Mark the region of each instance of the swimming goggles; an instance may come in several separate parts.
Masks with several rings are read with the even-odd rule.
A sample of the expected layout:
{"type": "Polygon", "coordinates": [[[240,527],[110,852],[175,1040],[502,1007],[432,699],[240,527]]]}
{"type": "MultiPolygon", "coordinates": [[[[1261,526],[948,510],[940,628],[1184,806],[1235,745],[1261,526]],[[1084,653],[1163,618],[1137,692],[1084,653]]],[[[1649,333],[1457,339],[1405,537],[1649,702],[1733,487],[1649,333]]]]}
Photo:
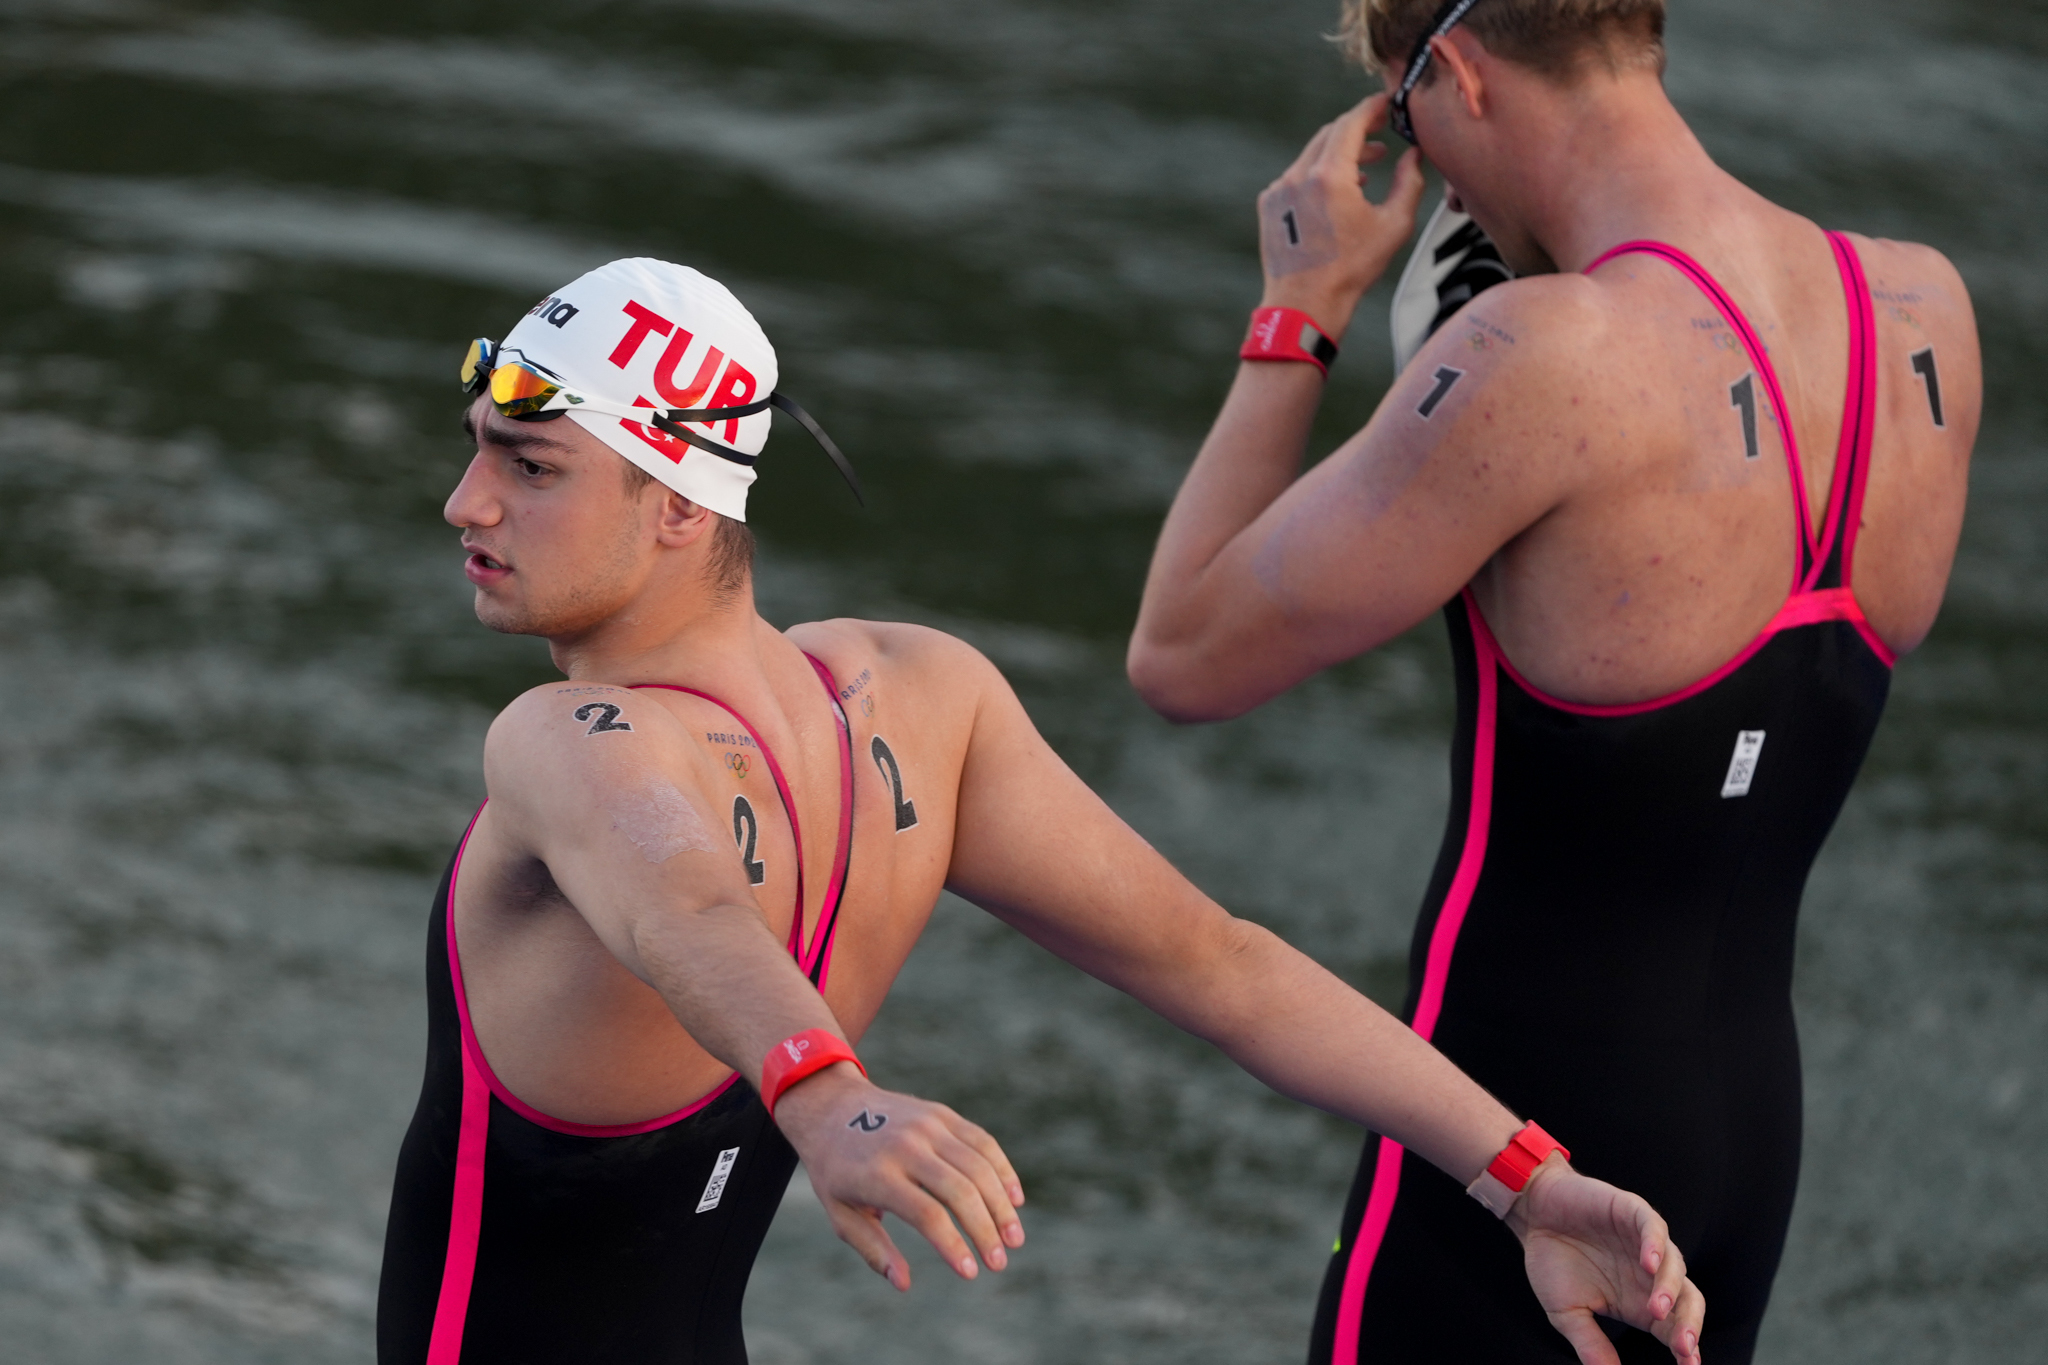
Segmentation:
{"type": "Polygon", "coordinates": [[[1410,57],[1403,79],[1389,101],[1390,121],[1393,130],[1411,145],[1420,146],[1408,110],[1408,99],[1430,63],[1433,42],[1461,22],[1478,0],[1447,0],[1410,57]]]}
{"type": "Polygon", "coordinates": [[[650,426],[720,458],[745,466],[754,466],[759,458],[686,429],[684,422],[705,423],[750,416],[774,406],[791,416],[811,435],[846,480],[859,503],[865,505],[860,483],[848,459],[819,425],[799,404],[777,391],[760,400],[732,407],[665,410],[632,406],[571,391],[564,378],[513,348],[503,348],[488,338],[473,339],[459,371],[463,392],[474,395],[488,392],[493,405],[503,416],[522,421],[553,420],[575,410],[599,413],[650,426]]]}

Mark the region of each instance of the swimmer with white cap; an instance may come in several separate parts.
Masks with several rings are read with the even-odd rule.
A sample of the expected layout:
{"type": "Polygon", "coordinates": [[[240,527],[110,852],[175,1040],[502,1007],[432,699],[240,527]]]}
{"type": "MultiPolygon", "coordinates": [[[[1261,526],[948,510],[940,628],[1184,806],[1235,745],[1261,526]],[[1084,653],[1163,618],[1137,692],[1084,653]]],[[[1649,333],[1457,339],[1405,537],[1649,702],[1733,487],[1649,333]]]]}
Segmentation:
{"type": "Polygon", "coordinates": [[[1390,1016],[1278,939],[1207,900],[1086,788],[1044,741],[1000,673],[962,641],[920,626],[839,619],[777,630],[755,612],[745,509],[779,379],[773,350],[745,308],[717,283],[681,266],[636,259],[595,270],[539,304],[498,346],[473,347],[463,375],[477,452],[445,508],[461,535],[480,619],[496,630],[545,637],[566,679],[529,690],[497,717],[482,755],[488,792],[437,893],[429,919],[427,1067],[418,1108],[398,1159],[378,1310],[381,1365],[524,1361],[742,1363],[741,1303],[750,1267],[799,1158],[838,1234],[898,1290],[911,1278],[882,1214],[906,1221],[964,1278],[1005,1267],[1023,1244],[1021,1181],[994,1137],[945,1106],[877,1086],[854,1053],[945,888],[1218,1046],[1275,1089],[1396,1138],[1487,1200],[1522,1241],[1537,1291],[1561,1319],[1605,1313],[1667,1333],[1697,1330],[1702,1308],[1659,1216],[1641,1199],[1576,1173],[1556,1143],[1501,1105],[1390,1016]]]}

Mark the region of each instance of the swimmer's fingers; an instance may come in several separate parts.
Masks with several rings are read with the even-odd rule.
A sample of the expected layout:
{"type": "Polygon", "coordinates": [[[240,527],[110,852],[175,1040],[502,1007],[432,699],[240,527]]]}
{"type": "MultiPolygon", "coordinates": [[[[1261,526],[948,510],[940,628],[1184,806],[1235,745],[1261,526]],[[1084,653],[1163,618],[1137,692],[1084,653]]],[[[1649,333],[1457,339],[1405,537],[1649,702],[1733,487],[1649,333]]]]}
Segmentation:
{"type": "Polygon", "coordinates": [[[881,1224],[880,1210],[853,1205],[832,1197],[813,1176],[813,1189],[830,1220],[836,1235],[859,1254],[872,1270],[881,1275],[900,1293],[910,1289],[911,1277],[907,1261],[881,1224]]]}
{"type": "Polygon", "coordinates": [[[1699,1345],[1704,1316],[1704,1295],[1689,1278],[1683,1278],[1674,1304],[1669,1312],[1651,1327],[1652,1334],[1671,1350],[1677,1365],[1701,1365],[1702,1358],[1699,1345]]]}
{"type": "MultiPolygon", "coordinates": [[[[1342,184],[1367,157],[1372,133],[1384,127],[1387,119],[1387,95],[1380,93],[1368,97],[1325,127],[1326,137],[1321,140],[1315,170],[1335,184],[1342,184]]],[[[1384,148],[1372,158],[1384,154],[1384,148]]]]}
{"type": "Polygon", "coordinates": [[[1667,1223],[1647,1202],[1638,1200],[1636,1214],[1639,1243],[1638,1261],[1643,1271],[1653,1277],[1648,1293],[1647,1310],[1651,1319],[1664,1324],[1679,1304],[1684,1290],[1689,1285],[1683,1253],[1671,1242],[1667,1223]]]}
{"type": "Polygon", "coordinates": [[[992,1270],[1002,1270],[1008,1261],[987,1194],[1008,1207],[991,1175],[986,1195],[969,1176],[935,1150],[909,1165],[906,1172],[920,1189],[921,1198],[908,1198],[894,1211],[917,1229],[964,1279],[974,1279],[978,1272],[972,1243],[992,1270]]]}
{"type": "Polygon", "coordinates": [[[1582,1365],[1620,1365],[1620,1359],[1615,1347],[1598,1324],[1592,1311],[1583,1307],[1564,1311],[1549,1312],[1547,1316],[1553,1327],[1568,1340],[1582,1365]]]}
{"type": "Polygon", "coordinates": [[[1401,157],[1396,165],[1387,197],[1381,208],[1400,229],[1402,241],[1413,236],[1426,184],[1420,149],[1410,148],[1401,157]]]}
{"type": "Polygon", "coordinates": [[[935,1106],[946,1116],[952,1137],[965,1144],[987,1162],[1013,1210],[1025,1204],[1025,1197],[1019,1177],[999,1143],[987,1131],[944,1106],[935,1106]]]}
{"type": "Polygon", "coordinates": [[[881,1091],[847,1067],[848,1074],[821,1074],[790,1089],[777,1106],[776,1121],[798,1151],[841,1236],[899,1288],[908,1287],[908,1268],[880,1229],[880,1214],[893,1213],[919,1231],[964,1279],[977,1276],[976,1250],[993,1270],[1004,1268],[1008,1246],[1022,1245],[1023,1235],[1010,1192],[1017,1178],[993,1138],[946,1107],[903,1094],[881,1091]]]}
{"type": "MultiPolygon", "coordinates": [[[[934,1156],[972,1183],[981,1209],[985,1211],[996,1239],[991,1241],[976,1237],[984,1261],[993,1269],[1002,1270],[1006,1263],[1005,1247],[1020,1247],[1026,1238],[1015,1208],[1022,1195],[1013,1173],[1000,1170],[980,1148],[949,1132],[934,1144],[934,1156]]],[[[988,1139],[998,1159],[1002,1159],[1001,1149],[988,1139]]],[[[953,1116],[961,1126],[973,1127],[953,1116]]]]}
{"type": "Polygon", "coordinates": [[[1524,1242],[1526,1266],[1532,1288],[1557,1329],[1571,1340],[1584,1361],[1612,1362],[1611,1347],[1596,1346],[1585,1334],[1587,1314],[1599,1314],[1657,1334],[1682,1365],[1695,1365],[1705,1305],[1696,1288],[1682,1279],[1683,1256],[1669,1240],[1665,1223],[1641,1197],[1573,1171],[1560,1153],[1553,1153],[1534,1173],[1507,1219],[1510,1227],[1524,1242]]]}

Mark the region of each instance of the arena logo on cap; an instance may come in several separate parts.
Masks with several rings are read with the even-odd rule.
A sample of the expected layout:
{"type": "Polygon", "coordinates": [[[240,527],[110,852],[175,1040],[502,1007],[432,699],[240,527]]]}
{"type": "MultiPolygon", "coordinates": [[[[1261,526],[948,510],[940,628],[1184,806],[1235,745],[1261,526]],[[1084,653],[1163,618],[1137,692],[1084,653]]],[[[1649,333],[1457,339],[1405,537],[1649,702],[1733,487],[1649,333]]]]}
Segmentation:
{"type": "Polygon", "coordinates": [[[578,307],[563,300],[556,296],[548,296],[542,300],[529,310],[528,316],[538,317],[557,328],[561,328],[580,311],[578,307]]]}

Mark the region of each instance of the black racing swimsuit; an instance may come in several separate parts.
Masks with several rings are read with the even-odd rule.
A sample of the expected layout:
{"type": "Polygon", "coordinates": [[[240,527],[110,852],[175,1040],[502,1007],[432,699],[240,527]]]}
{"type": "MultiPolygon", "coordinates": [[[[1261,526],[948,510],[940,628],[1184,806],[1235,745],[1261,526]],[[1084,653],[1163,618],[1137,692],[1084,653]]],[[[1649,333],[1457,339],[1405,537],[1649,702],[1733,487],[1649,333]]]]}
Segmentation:
{"type": "MultiPolygon", "coordinates": [[[[512,1095],[493,1074],[471,1026],[455,942],[454,905],[463,854],[459,848],[437,892],[428,938],[429,1047],[421,1098],[400,1152],[386,1239],[377,1322],[378,1365],[745,1365],[740,1309],[750,1271],[797,1161],[752,1088],[736,1075],[679,1112],[635,1124],[603,1126],[570,1123],[541,1113],[512,1095]]],[[[725,706],[753,738],[775,779],[798,849],[796,916],[789,949],[820,991],[826,982],[852,841],[852,740],[829,673],[813,658],[841,729],[841,805],[834,869],[808,955],[803,948],[802,842],[795,803],[773,754],[744,718],[725,706]]]]}
{"type": "MultiPolygon", "coordinates": [[[[1752,643],[1709,677],[1670,696],[1627,706],[1581,706],[1549,697],[1521,678],[1494,640],[1469,590],[1446,608],[1459,692],[1450,820],[1413,940],[1405,1018],[1475,1080],[1570,1146],[1577,1169],[1644,1195],[1666,1218],[1709,1305],[1701,1351],[1717,1365],[1750,1360],[1789,1222],[1800,1154],[1802,1084],[1790,989],[1797,910],[1809,870],[1856,776],[1886,701],[1893,655],[1869,628],[1849,586],[1876,404],[1876,340],[1869,293],[1853,246],[1830,233],[1851,314],[1848,392],[1828,508],[1815,536],[1787,411],[1765,350],[1735,304],[1697,264],[1667,245],[1636,241],[1606,255],[1652,255],[1683,272],[1710,297],[1743,344],[1782,435],[1797,514],[1798,568],[1785,606],[1752,643]]],[[[1369,1137],[1319,1303],[1310,1362],[1574,1361],[1528,1288],[1518,1242],[1450,1178],[1379,1136],[1369,1137]]],[[[1618,1332],[1624,1361],[1669,1360],[1669,1352],[1644,1333],[1618,1332]]]]}

